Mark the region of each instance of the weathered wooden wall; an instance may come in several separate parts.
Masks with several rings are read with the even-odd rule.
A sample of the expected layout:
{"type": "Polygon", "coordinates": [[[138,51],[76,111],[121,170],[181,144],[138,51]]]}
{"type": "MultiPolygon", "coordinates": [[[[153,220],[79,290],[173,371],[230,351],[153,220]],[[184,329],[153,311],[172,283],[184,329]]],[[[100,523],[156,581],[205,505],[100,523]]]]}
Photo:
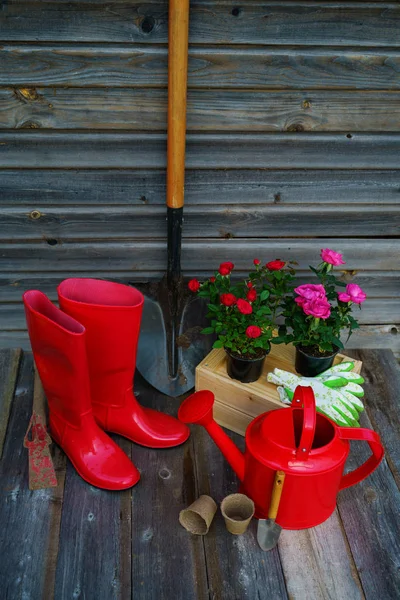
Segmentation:
{"type": "MultiPolygon", "coordinates": [[[[278,257],[298,260],[305,274],[308,264],[317,261],[320,248],[327,246],[346,253],[346,280],[356,279],[366,290],[370,299],[359,316],[364,328],[351,345],[400,348],[399,258],[400,138],[400,3],[378,2],[267,1],[251,0],[238,4],[224,0],[195,0],[191,1],[186,198],[183,263],[186,274],[206,275],[221,260],[232,259],[244,272],[254,257],[268,260],[278,257]]],[[[165,190],[167,46],[167,1],[134,4],[116,0],[49,0],[7,0],[0,10],[0,324],[1,346],[27,344],[20,293],[35,286],[55,298],[55,286],[64,276],[79,275],[106,277],[127,282],[159,277],[165,266],[165,190]]]]}

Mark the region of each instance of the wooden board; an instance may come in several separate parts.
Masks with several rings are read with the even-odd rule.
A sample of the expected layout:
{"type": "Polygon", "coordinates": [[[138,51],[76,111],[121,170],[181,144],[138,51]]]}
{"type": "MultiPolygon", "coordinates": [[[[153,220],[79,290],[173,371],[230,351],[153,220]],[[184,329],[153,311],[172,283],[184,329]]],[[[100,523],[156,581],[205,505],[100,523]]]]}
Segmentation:
{"type": "MultiPolygon", "coordinates": [[[[256,520],[252,521],[246,534],[239,536],[228,534],[220,511],[218,510],[207,535],[203,540],[206,559],[209,589],[209,597],[218,600],[266,599],[289,600],[278,549],[264,553],[258,546],[256,539],[256,520]]],[[[220,451],[205,431],[199,427],[193,427],[192,432],[195,454],[195,465],[198,484],[197,495],[206,494],[214,498],[218,505],[226,495],[238,492],[239,482],[220,451]]],[[[228,432],[228,434],[242,451],[244,440],[239,436],[228,432]]]]}
{"type": "MultiPolygon", "coordinates": [[[[324,90],[304,91],[288,90],[284,91],[244,90],[197,90],[188,91],[187,106],[187,131],[215,132],[222,131],[298,132],[309,131],[394,132],[400,130],[400,94],[393,91],[389,94],[385,91],[324,90]]],[[[131,89],[109,88],[102,89],[94,88],[22,88],[0,89],[0,129],[85,129],[153,131],[167,131],[167,90],[150,88],[131,89]]]]}
{"type": "Polygon", "coordinates": [[[358,573],[344,534],[343,524],[336,509],[331,517],[322,524],[316,527],[301,531],[282,531],[279,539],[278,546],[289,597],[294,599],[337,600],[361,600],[365,598],[358,573]]]}
{"type": "Polygon", "coordinates": [[[58,482],[58,487],[32,491],[28,487],[28,452],[23,446],[23,440],[31,415],[34,389],[33,382],[33,361],[31,355],[25,354],[22,361],[0,467],[0,476],[2,484],[0,490],[0,512],[2,557],[0,563],[0,579],[2,587],[2,597],[6,599],[23,598],[53,598],[55,570],[57,560],[65,468],[65,457],[57,448],[53,448],[54,460],[58,482]]]}
{"type": "MultiPolygon", "coordinates": [[[[196,391],[207,389],[215,394],[214,416],[217,422],[227,428],[243,435],[251,420],[266,411],[282,408],[287,406],[280,401],[276,386],[266,380],[267,374],[277,368],[296,373],[294,368],[295,348],[291,345],[273,345],[270,353],[266,358],[260,378],[252,383],[243,383],[229,377],[226,370],[226,354],[224,349],[214,349],[196,368],[196,374],[195,385],[196,391]]],[[[333,364],[337,364],[349,359],[344,355],[338,353],[333,364]]],[[[354,372],[360,373],[362,364],[359,360],[355,362],[354,372]]]]}
{"type": "MultiPolygon", "coordinates": [[[[141,473],[141,480],[132,492],[132,595],[135,600],[168,600],[172,598],[179,600],[208,600],[208,590],[206,566],[202,538],[188,533],[179,523],[179,512],[193,502],[199,496],[196,481],[194,447],[191,439],[179,448],[159,450],[134,446],[133,459],[141,473]]],[[[176,415],[180,400],[169,398],[149,387],[138,374],[135,379],[135,394],[142,405],[176,415]]]]}
{"type": "MultiPolygon", "coordinates": [[[[276,238],[289,237],[296,229],[299,236],[320,237],[328,236],[335,232],[338,237],[371,236],[396,236],[400,230],[400,205],[386,205],[384,210],[379,206],[338,205],[321,207],[317,205],[285,205],[267,206],[256,204],[247,208],[214,204],[205,210],[203,205],[189,206],[185,209],[183,238],[276,238]]],[[[2,242],[22,240],[39,242],[47,238],[60,238],[65,241],[126,239],[145,238],[150,230],[152,237],[166,239],[165,206],[99,207],[94,212],[92,207],[42,207],[39,202],[32,211],[3,205],[0,217],[0,235],[2,242]]]]}
{"type": "MultiPolygon", "coordinates": [[[[398,366],[388,352],[380,362],[381,353],[362,352],[367,393],[366,411],[361,417],[363,426],[372,427],[367,415],[372,416],[386,446],[386,459],[374,474],[358,485],[340,493],[338,499],[339,508],[328,521],[313,529],[301,531],[282,531],[277,549],[263,553],[256,543],[256,521],[252,522],[246,534],[238,537],[227,534],[219,509],[207,536],[191,536],[177,522],[178,511],[202,493],[211,494],[219,504],[226,495],[237,491],[239,482],[219,450],[201,427],[193,427],[191,439],[179,448],[157,451],[139,447],[118,439],[119,443],[141,470],[142,481],[132,490],[113,493],[93,488],[81,481],[69,465],[64,494],[65,456],[54,447],[59,488],[30,492],[27,486],[27,454],[21,443],[30,417],[33,395],[33,364],[31,355],[23,355],[0,468],[2,485],[0,491],[0,544],[2,551],[0,574],[5,600],[17,598],[76,598],[170,600],[171,594],[178,600],[231,600],[275,598],[279,600],[377,600],[397,600],[400,584],[398,507],[400,503],[400,493],[393,476],[398,444],[398,366]]],[[[170,399],[156,392],[137,376],[134,388],[141,404],[175,413],[180,399],[170,399]]],[[[352,444],[348,468],[357,466],[370,455],[367,443],[352,444]]],[[[228,431],[232,440],[243,451],[245,439],[228,431]]]]}
{"type": "MultiPolygon", "coordinates": [[[[399,169],[399,158],[400,133],[373,134],[344,132],[335,134],[309,133],[296,134],[287,132],[283,134],[248,134],[244,133],[200,134],[189,133],[187,137],[186,158],[186,168],[231,168],[306,169],[310,167],[314,169],[399,169]]],[[[43,132],[35,130],[0,131],[0,168],[164,168],[166,163],[166,136],[160,133],[99,132],[95,133],[65,132],[43,132]]]]}
{"type": "MultiPolygon", "coordinates": [[[[207,205],[206,212],[212,204],[227,204],[233,207],[239,204],[246,210],[254,204],[261,204],[265,207],[270,206],[302,205],[316,204],[322,209],[327,205],[378,205],[383,213],[386,206],[398,204],[400,184],[400,170],[308,170],[213,169],[197,170],[187,169],[185,176],[185,207],[207,205]]],[[[71,206],[72,212],[77,207],[92,207],[95,214],[96,207],[107,206],[111,211],[115,205],[128,206],[133,210],[137,206],[164,206],[166,190],[166,170],[115,170],[103,169],[77,170],[19,169],[15,170],[2,170],[0,180],[0,191],[4,205],[21,206],[27,207],[26,213],[36,208],[44,211],[44,207],[71,206]]]]}
{"type": "MultiPolygon", "coordinates": [[[[77,473],[68,460],[64,497],[62,518],[55,585],[55,598],[78,598],[90,590],[100,600],[110,600],[126,598],[131,589],[130,557],[131,519],[131,490],[109,492],[88,485],[77,473]]],[[[131,444],[118,438],[118,443],[130,457],[131,444]]]]}
{"type": "MultiPolygon", "coordinates": [[[[395,600],[399,597],[400,581],[400,533],[399,518],[400,492],[392,476],[385,458],[376,471],[365,480],[353,487],[342,491],[338,497],[338,509],[345,528],[346,535],[367,600],[383,599],[395,600]]],[[[346,464],[347,470],[354,469],[368,458],[371,454],[366,442],[351,443],[351,452],[346,464]]],[[[373,428],[367,410],[360,417],[361,427],[373,428]]],[[[379,387],[379,394],[383,394],[384,388],[379,387]]],[[[380,401],[384,402],[383,395],[380,401]]]]}
{"type": "MultiPolygon", "coordinates": [[[[39,289],[48,295],[53,301],[57,300],[56,288],[63,279],[70,277],[71,273],[60,266],[60,270],[46,273],[25,272],[0,274],[0,293],[2,302],[20,302],[23,292],[30,289],[39,289]]],[[[367,293],[368,299],[396,297],[399,291],[400,283],[400,271],[369,271],[363,272],[344,271],[341,277],[346,283],[355,282],[367,293]]],[[[80,277],[90,277],[115,281],[129,285],[134,285],[141,281],[159,280],[162,276],[162,270],[142,272],[140,278],[131,272],[109,270],[105,268],[104,270],[95,270],[80,271],[80,277]]],[[[297,279],[299,283],[314,283],[314,277],[311,272],[299,271],[297,279]]],[[[187,270],[184,275],[189,278],[197,277],[201,281],[209,277],[210,272],[205,273],[187,270]]],[[[248,272],[237,273],[245,278],[248,272]]],[[[392,335],[396,335],[396,331],[392,331],[392,335]]]]}
{"type": "Polygon", "coordinates": [[[2,455],[5,437],[7,429],[12,401],[18,376],[19,365],[21,357],[21,350],[17,348],[18,349],[3,349],[0,353],[0,460],[2,455]]]}
{"type": "Polygon", "coordinates": [[[386,461],[400,490],[400,448],[397,440],[400,435],[400,404],[399,400],[400,380],[400,371],[398,363],[392,352],[388,349],[376,350],[367,349],[365,350],[351,351],[351,356],[363,361],[363,376],[366,380],[363,385],[368,401],[368,415],[374,430],[380,435],[385,448],[386,461]]]}
{"type": "MultiPolygon", "coordinates": [[[[350,340],[346,345],[346,349],[355,348],[366,348],[389,349],[394,353],[397,358],[400,358],[400,324],[389,323],[381,325],[362,325],[360,329],[355,332],[350,340]]],[[[30,350],[30,343],[26,329],[20,330],[14,329],[3,333],[0,339],[0,348],[21,348],[24,350],[30,350]]],[[[87,276],[93,276],[92,272],[87,276]]]]}
{"type": "MultiPolygon", "coordinates": [[[[334,248],[345,255],[347,270],[397,270],[400,244],[400,239],[362,239],[358,240],[329,238],[309,239],[284,238],[280,239],[248,240],[223,239],[183,240],[182,266],[183,272],[213,272],[222,261],[233,259],[238,269],[242,272],[250,267],[255,256],[266,261],[279,257],[288,260],[297,260],[299,270],[306,270],[310,264],[316,264],[321,248],[334,248]]],[[[108,268],[115,273],[119,271],[131,271],[139,282],[142,273],[153,271],[161,274],[165,268],[165,255],[166,245],[164,241],[138,240],[130,242],[105,242],[73,243],[51,238],[38,243],[25,243],[0,244],[0,252],[3,274],[11,272],[15,278],[21,273],[75,272],[104,271],[108,268]]]]}
{"type": "MultiPolygon", "coordinates": [[[[224,44],[315,45],[356,45],[368,48],[382,46],[400,46],[398,31],[400,21],[400,11],[397,3],[329,2],[297,2],[283,3],[265,0],[253,0],[237,7],[226,1],[197,0],[191,4],[190,37],[192,43],[224,44]]],[[[111,2],[111,9],[107,2],[95,3],[44,2],[40,3],[9,0],[3,12],[2,37],[3,41],[70,41],[148,43],[166,43],[168,30],[167,17],[167,4],[165,0],[141,5],[122,2],[111,2]]]]}
{"type": "MultiPolygon", "coordinates": [[[[327,88],[332,89],[400,89],[400,51],[392,48],[370,49],[364,46],[361,54],[358,48],[322,47],[260,46],[254,47],[243,45],[238,47],[204,45],[189,47],[188,88],[230,88],[301,89],[306,90],[327,88]]],[[[15,86],[128,87],[167,86],[167,46],[145,44],[101,45],[74,42],[67,44],[2,43],[0,50],[0,86],[9,86],[11,81],[15,86]]]]}

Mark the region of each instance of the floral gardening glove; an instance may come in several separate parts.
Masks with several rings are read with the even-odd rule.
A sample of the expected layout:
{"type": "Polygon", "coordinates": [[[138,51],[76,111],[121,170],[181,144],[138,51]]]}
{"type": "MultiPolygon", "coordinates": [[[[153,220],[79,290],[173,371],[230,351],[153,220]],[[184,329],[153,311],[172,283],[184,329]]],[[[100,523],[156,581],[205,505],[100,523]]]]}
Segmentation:
{"type": "Polygon", "coordinates": [[[279,386],[278,391],[281,401],[287,404],[291,403],[297,385],[311,386],[315,395],[317,411],[327,416],[341,426],[359,427],[359,414],[364,408],[363,404],[360,399],[365,394],[360,384],[364,383],[364,379],[358,374],[351,371],[354,367],[354,362],[346,361],[335,366],[312,378],[294,375],[294,374],[277,368],[267,375],[267,380],[279,386]]]}

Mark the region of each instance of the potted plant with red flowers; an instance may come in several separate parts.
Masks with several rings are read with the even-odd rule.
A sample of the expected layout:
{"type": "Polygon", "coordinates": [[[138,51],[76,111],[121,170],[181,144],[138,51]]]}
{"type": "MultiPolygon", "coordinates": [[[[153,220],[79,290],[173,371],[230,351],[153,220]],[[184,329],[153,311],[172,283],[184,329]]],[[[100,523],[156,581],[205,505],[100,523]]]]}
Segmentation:
{"type": "Polygon", "coordinates": [[[214,343],[213,348],[224,348],[227,354],[227,371],[230,377],[247,383],[257,380],[260,376],[265,358],[270,351],[270,342],[273,333],[275,320],[280,311],[281,300],[287,292],[289,285],[293,278],[293,271],[284,261],[276,260],[262,266],[260,260],[254,259],[254,268],[245,279],[234,283],[230,278],[235,265],[230,262],[224,262],[210,279],[202,283],[195,279],[189,281],[189,288],[200,296],[208,299],[208,315],[210,326],[202,330],[203,334],[217,334],[217,339],[214,343]]]}
{"type": "Polygon", "coordinates": [[[283,312],[284,324],[279,327],[278,337],[273,339],[274,343],[292,343],[296,348],[296,360],[295,365],[296,371],[302,375],[313,377],[332,366],[334,358],[339,350],[344,347],[340,337],[343,330],[348,330],[348,339],[354,330],[360,326],[351,313],[353,303],[361,306],[367,296],[357,284],[346,284],[336,278],[333,272],[333,267],[345,264],[341,254],[329,249],[322,249],[321,254],[322,263],[316,268],[310,267],[320,282],[316,284],[304,284],[294,288],[294,295],[286,297],[283,303],[284,308],[283,312]],[[346,287],[345,291],[338,291],[337,287],[346,287]]]}

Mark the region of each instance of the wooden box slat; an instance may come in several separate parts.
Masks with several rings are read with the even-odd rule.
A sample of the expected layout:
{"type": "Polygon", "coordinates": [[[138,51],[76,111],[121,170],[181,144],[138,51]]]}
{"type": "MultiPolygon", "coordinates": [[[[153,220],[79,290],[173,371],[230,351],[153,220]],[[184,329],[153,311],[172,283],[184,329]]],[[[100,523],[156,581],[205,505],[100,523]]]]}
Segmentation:
{"type": "MultiPolygon", "coordinates": [[[[275,368],[278,368],[295,373],[294,365],[295,355],[295,349],[292,344],[273,346],[265,361],[261,377],[255,382],[246,384],[230,378],[226,370],[226,352],[222,349],[213,349],[196,368],[196,379],[195,384],[196,390],[206,389],[210,390],[215,394],[214,417],[219,424],[244,436],[247,426],[255,417],[264,412],[287,406],[280,401],[276,385],[266,381],[267,374],[275,368]]],[[[346,360],[352,360],[355,364],[354,372],[361,373],[362,361],[352,359],[342,354],[338,354],[335,358],[334,365],[346,360]]]]}

